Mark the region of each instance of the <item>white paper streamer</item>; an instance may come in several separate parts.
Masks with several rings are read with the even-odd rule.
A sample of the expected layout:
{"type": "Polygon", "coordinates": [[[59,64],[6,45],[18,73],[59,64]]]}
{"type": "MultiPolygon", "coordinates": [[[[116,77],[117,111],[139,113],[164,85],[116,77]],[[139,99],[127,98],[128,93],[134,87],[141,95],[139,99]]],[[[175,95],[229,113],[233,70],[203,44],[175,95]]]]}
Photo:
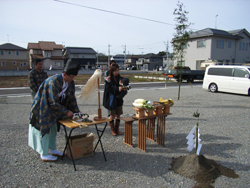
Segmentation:
{"type": "MultiPolygon", "coordinates": [[[[186,139],[188,140],[187,143],[188,144],[187,151],[190,152],[195,148],[196,148],[196,139],[195,137],[196,125],[195,125],[187,136],[186,139]]],[[[199,127],[198,130],[198,145],[197,152],[196,152],[198,156],[200,153],[200,149],[201,151],[202,144],[200,144],[201,140],[200,138],[199,127]]]]}

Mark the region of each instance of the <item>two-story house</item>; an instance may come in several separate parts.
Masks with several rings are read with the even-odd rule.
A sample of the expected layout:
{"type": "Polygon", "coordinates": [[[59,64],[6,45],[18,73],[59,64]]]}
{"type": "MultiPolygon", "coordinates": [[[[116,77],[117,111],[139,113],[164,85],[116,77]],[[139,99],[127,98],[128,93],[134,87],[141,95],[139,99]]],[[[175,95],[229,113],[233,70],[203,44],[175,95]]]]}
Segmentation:
{"type": "Polygon", "coordinates": [[[142,55],[140,56],[136,62],[137,69],[156,70],[159,70],[160,67],[163,66],[163,57],[155,54],[153,53],[148,53],[150,54],[142,55]]]}
{"type": "Polygon", "coordinates": [[[126,68],[134,66],[136,66],[136,62],[137,62],[139,57],[141,57],[141,55],[127,55],[126,58],[125,62],[125,66],[126,68]]]}
{"type": "Polygon", "coordinates": [[[53,70],[51,69],[58,70],[62,70],[64,66],[63,61],[62,50],[64,49],[63,45],[59,44],[54,43],[56,42],[42,41],[37,42],[39,43],[28,43],[29,57],[29,64],[30,68],[33,68],[35,60],[39,58],[42,59],[43,59],[43,68],[49,70],[47,69],[53,70]]]}
{"type": "Polygon", "coordinates": [[[125,55],[119,54],[112,56],[112,59],[116,61],[116,65],[117,63],[120,67],[124,67],[125,63],[125,59],[126,59],[125,55]]]}
{"type": "Polygon", "coordinates": [[[9,43],[5,43],[5,44],[0,45],[0,70],[27,70],[29,69],[28,62],[28,50],[25,48],[9,43]]]}
{"type": "Polygon", "coordinates": [[[70,58],[71,58],[80,63],[80,66],[86,70],[93,69],[94,69],[97,61],[97,55],[96,51],[91,48],[87,47],[65,47],[64,51],[63,52],[64,63],[66,64],[67,60],[70,58]]]}
{"type": "MultiPolygon", "coordinates": [[[[191,34],[190,39],[187,46],[186,45],[184,60],[182,63],[182,66],[188,66],[194,70],[199,70],[201,63],[207,60],[216,60],[223,64],[239,64],[237,65],[245,64],[250,62],[250,34],[246,29],[242,29],[230,31],[218,30],[219,29],[205,28],[207,29],[200,30],[191,34]]],[[[177,61],[175,61],[175,65],[177,65],[177,61]]]]}

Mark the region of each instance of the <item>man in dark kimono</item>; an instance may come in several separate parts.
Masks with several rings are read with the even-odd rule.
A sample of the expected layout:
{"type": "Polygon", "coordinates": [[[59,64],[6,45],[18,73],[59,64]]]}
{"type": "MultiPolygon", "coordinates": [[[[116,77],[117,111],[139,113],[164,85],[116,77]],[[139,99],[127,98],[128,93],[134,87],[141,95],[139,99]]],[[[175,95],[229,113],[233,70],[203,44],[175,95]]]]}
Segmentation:
{"type": "Polygon", "coordinates": [[[52,76],[45,80],[40,86],[35,96],[34,101],[31,107],[30,119],[29,132],[29,144],[33,149],[39,153],[42,160],[45,161],[56,161],[58,156],[62,156],[63,152],[56,150],[57,119],[58,120],[65,116],[72,118],[74,113],[80,113],[75,96],[75,88],[74,79],[78,72],[80,67],[79,63],[69,59],[66,65],[62,74],[52,76]]]}

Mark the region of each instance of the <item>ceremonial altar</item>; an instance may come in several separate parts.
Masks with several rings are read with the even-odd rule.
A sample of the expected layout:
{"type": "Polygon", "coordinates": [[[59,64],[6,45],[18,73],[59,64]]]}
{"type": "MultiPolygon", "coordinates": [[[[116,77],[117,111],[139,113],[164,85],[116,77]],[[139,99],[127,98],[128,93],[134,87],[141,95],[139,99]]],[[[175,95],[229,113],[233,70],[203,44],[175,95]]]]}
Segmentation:
{"type": "Polygon", "coordinates": [[[101,139],[106,128],[108,123],[111,120],[108,118],[104,118],[100,119],[96,118],[98,117],[97,115],[91,115],[90,117],[89,115],[89,120],[93,121],[91,122],[78,122],[70,120],[60,120],[58,121],[62,126],[64,128],[66,139],[66,143],[63,154],[62,159],[64,158],[65,152],[67,148],[68,147],[71,157],[75,171],[76,171],[76,169],[74,159],[72,155],[72,151],[69,142],[69,140],[73,131],[75,128],[86,127],[93,125],[95,125],[96,130],[98,138],[98,140],[93,151],[94,153],[97,147],[99,143],[100,144],[103,154],[105,161],[107,161],[106,158],[102,143],[101,139]],[[98,128],[99,125],[105,123],[104,127],[101,129],[100,127],[98,128]],[[66,127],[70,129],[69,135],[67,132],[66,127]]]}
{"type": "Polygon", "coordinates": [[[146,139],[150,140],[155,141],[155,126],[156,128],[156,142],[160,145],[164,146],[165,138],[165,120],[168,115],[171,115],[170,110],[170,106],[172,105],[155,105],[153,109],[149,111],[144,108],[138,108],[134,107],[133,109],[137,112],[135,116],[125,117],[120,119],[125,122],[125,132],[124,137],[125,135],[124,144],[133,147],[132,138],[132,125],[134,121],[138,121],[138,148],[146,152],[146,139]]]}

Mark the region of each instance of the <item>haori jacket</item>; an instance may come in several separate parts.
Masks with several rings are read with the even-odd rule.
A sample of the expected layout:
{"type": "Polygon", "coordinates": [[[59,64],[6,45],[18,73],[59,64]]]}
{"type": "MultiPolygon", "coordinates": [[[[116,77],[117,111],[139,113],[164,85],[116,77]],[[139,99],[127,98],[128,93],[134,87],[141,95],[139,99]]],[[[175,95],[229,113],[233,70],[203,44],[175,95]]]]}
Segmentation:
{"type": "Polygon", "coordinates": [[[66,116],[69,110],[76,114],[79,110],[75,96],[75,85],[73,80],[68,86],[64,93],[64,99],[63,102],[59,96],[62,91],[63,84],[64,82],[62,74],[59,75],[55,75],[50,77],[43,82],[40,86],[35,96],[33,103],[31,107],[30,118],[30,124],[40,131],[42,136],[60,119],[64,116],[66,116]]]}

